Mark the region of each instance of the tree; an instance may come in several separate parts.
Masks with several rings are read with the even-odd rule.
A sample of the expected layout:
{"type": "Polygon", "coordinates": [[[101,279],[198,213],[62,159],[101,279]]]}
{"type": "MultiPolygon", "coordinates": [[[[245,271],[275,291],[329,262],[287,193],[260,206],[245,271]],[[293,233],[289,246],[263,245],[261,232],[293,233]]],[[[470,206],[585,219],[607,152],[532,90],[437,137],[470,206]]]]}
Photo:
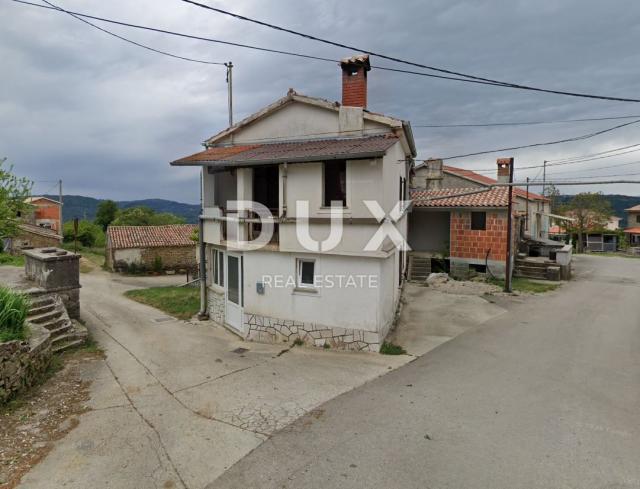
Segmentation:
{"type": "Polygon", "coordinates": [[[118,209],[116,202],[112,200],[103,200],[98,206],[95,220],[94,221],[95,224],[102,227],[103,231],[106,231],[107,227],[115,220],[118,209]]]}
{"type": "Polygon", "coordinates": [[[114,226],[146,226],[157,225],[180,224],[185,224],[185,219],[170,213],[157,213],[147,207],[131,207],[133,208],[122,209],[118,211],[116,219],[110,224],[114,226]]]}
{"type": "Polygon", "coordinates": [[[31,211],[32,206],[25,201],[30,195],[32,187],[32,182],[24,177],[21,178],[14,175],[12,166],[4,167],[7,158],[0,158],[0,238],[8,238],[16,236],[19,231],[18,227],[24,215],[31,211]]]}
{"type": "Polygon", "coordinates": [[[544,196],[550,200],[550,207],[551,213],[557,213],[559,209],[560,205],[560,192],[553,184],[548,184],[544,192],[544,196]]]}
{"type": "MultiPolygon", "coordinates": [[[[105,245],[105,235],[101,227],[91,221],[82,219],[84,220],[79,220],[77,238],[79,243],[85,247],[92,247],[94,246],[101,247],[105,245]]],[[[65,242],[74,242],[74,229],[72,221],[67,221],[63,227],[63,238],[65,242]]]]}
{"type": "Polygon", "coordinates": [[[581,193],[574,196],[562,209],[564,214],[574,219],[573,222],[568,223],[567,227],[570,232],[577,234],[578,241],[576,249],[578,253],[584,252],[584,234],[588,231],[602,229],[605,225],[612,214],[612,208],[609,202],[605,199],[601,193],[581,193]]]}

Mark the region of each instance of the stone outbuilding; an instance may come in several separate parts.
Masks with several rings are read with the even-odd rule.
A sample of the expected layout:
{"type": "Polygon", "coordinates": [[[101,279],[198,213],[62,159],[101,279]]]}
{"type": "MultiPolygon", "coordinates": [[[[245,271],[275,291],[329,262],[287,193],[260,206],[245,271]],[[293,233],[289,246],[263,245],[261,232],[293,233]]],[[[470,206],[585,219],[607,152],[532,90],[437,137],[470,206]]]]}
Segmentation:
{"type": "Polygon", "coordinates": [[[134,268],[140,270],[193,270],[197,269],[196,252],[197,242],[192,238],[197,229],[197,225],[181,224],[179,225],[147,226],[111,226],[107,229],[106,250],[106,266],[113,271],[126,271],[134,268]]]}
{"type": "Polygon", "coordinates": [[[23,223],[19,225],[19,231],[17,235],[6,240],[3,244],[4,249],[15,254],[19,254],[21,250],[34,248],[57,247],[62,243],[62,236],[56,233],[54,230],[31,224],[23,223]]]}

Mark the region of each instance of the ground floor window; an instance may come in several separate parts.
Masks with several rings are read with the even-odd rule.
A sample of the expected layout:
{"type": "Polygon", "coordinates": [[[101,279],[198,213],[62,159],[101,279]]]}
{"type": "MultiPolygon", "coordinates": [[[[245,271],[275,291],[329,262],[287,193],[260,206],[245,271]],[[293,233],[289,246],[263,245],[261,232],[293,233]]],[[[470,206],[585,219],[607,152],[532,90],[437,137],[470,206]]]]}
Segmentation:
{"type": "Polygon", "coordinates": [[[311,259],[297,259],[297,283],[298,287],[309,288],[314,286],[315,264],[315,260],[311,259]]]}
{"type": "Polygon", "coordinates": [[[486,212],[471,212],[471,230],[486,230],[486,212]]]}
{"type": "Polygon", "coordinates": [[[224,252],[216,249],[213,249],[211,262],[212,266],[212,282],[220,286],[224,286],[224,252]]]}

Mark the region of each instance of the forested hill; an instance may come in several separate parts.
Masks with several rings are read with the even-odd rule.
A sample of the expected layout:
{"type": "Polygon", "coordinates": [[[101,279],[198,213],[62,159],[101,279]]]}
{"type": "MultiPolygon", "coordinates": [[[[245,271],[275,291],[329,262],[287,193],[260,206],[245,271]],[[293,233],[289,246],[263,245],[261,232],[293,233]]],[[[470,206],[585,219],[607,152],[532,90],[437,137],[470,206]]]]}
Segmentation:
{"type": "MultiPolygon", "coordinates": [[[[118,208],[126,208],[144,206],[148,207],[157,212],[168,212],[184,218],[187,223],[197,223],[200,208],[199,205],[188,204],[162,199],[143,199],[145,200],[122,201],[117,202],[118,208]]],[[[64,204],[63,213],[64,222],[69,221],[76,217],[84,219],[94,220],[96,214],[97,208],[102,199],[97,199],[89,197],[74,195],[64,195],[63,200],[64,204]]],[[[48,197],[58,201],[58,195],[47,195],[48,197]]]]}

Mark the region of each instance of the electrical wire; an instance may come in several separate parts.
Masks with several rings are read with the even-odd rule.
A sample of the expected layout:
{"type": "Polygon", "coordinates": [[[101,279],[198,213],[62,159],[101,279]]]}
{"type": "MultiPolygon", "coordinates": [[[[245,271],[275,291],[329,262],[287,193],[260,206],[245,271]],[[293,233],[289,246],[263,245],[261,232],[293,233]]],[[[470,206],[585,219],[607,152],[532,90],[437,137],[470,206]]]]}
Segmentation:
{"type": "Polygon", "coordinates": [[[578,141],[591,138],[621,128],[635,124],[640,122],[640,119],[615,126],[603,130],[575,137],[558,140],[511,147],[482,151],[458,155],[450,156],[440,159],[445,160],[457,159],[467,157],[494,153],[498,152],[509,151],[528,148],[546,146],[578,141]]]}
{"type": "Polygon", "coordinates": [[[451,75],[453,75],[476,81],[486,82],[500,86],[510,88],[533,91],[569,96],[605,100],[631,102],[640,102],[640,99],[634,99],[605,96],[583,93],[546,89],[486,78],[410,61],[395,57],[326,39],[272,24],[214,7],[192,0],[180,0],[183,2],[205,9],[276,30],[337,47],[345,48],[350,50],[357,51],[391,61],[451,75]]]}
{"type": "MultiPolygon", "coordinates": [[[[86,20],[72,12],[64,9],[46,0],[41,0],[51,8],[67,14],[76,19],[109,35],[136,46],[153,52],[159,54],[186,61],[211,65],[224,65],[224,62],[216,62],[192,58],[178,55],[157,49],[141,43],[132,40],[108,30],[101,27],[87,20],[86,20]]],[[[44,5],[40,7],[45,7],[44,5]]]]}
{"type": "Polygon", "coordinates": [[[540,121],[519,121],[495,123],[469,123],[447,124],[412,124],[412,128],[454,128],[477,127],[514,126],[521,126],[566,123],[584,122],[631,119],[636,119],[640,118],[640,115],[630,115],[626,116],[599,117],[576,119],[540,121]]]}

